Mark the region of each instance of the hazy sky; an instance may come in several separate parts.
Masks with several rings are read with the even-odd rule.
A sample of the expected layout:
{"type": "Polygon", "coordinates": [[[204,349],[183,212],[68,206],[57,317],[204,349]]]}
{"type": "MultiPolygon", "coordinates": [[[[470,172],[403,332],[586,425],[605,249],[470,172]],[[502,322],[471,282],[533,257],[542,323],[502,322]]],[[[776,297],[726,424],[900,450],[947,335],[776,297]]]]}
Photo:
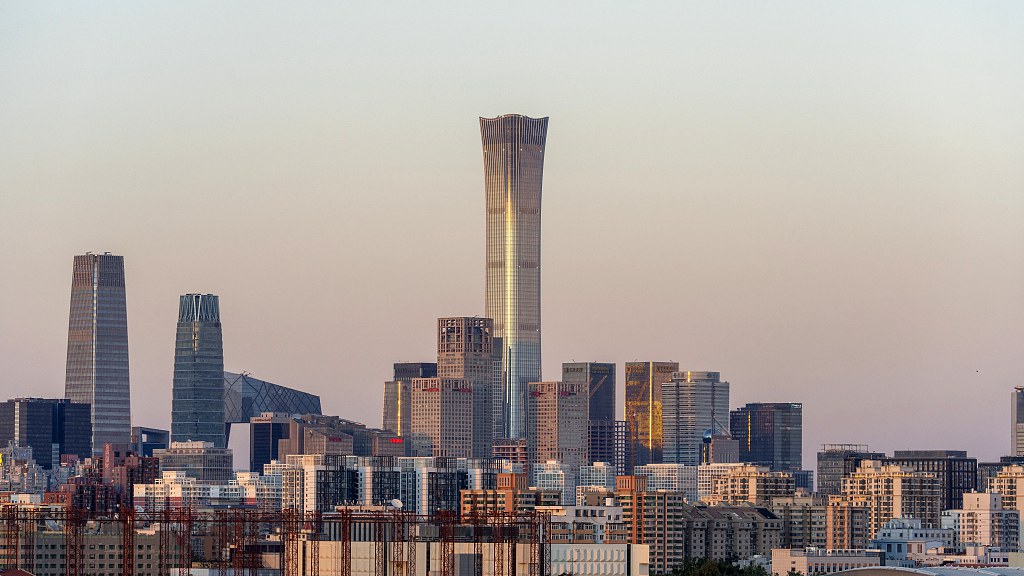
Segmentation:
{"type": "Polygon", "coordinates": [[[873,449],[950,448],[991,460],[1009,451],[1009,391],[1024,379],[1024,4],[1018,2],[882,2],[612,3],[346,2],[302,3],[0,2],[0,393],[0,397],[63,395],[72,257],[87,251],[122,253],[126,260],[134,421],[142,425],[168,427],[177,295],[195,291],[220,294],[227,368],[320,394],[326,412],[380,426],[382,386],[395,361],[432,360],[437,316],[484,314],[484,183],[477,117],[511,113],[550,117],[543,200],[543,375],[556,380],[563,360],[616,361],[646,360],[677,360],[683,369],[720,371],[732,384],[733,407],[752,401],[803,401],[806,466],[823,442],[868,443],[873,449]]]}

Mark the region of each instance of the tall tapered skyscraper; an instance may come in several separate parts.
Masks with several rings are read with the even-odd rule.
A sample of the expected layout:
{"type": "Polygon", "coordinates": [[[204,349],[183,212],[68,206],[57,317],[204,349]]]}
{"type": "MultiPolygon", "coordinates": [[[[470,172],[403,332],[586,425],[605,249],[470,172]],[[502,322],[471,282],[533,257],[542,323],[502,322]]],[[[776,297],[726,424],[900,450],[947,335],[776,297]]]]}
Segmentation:
{"type": "Polygon", "coordinates": [[[92,416],[92,446],[94,451],[102,452],[104,443],[129,443],[131,430],[128,341],[124,265],[123,256],[88,253],[74,257],[68,339],[65,396],[73,402],[90,404],[92,416]]]}
{"type": "Polygon", "coordinates": [[[504,115],[494,118],[480,118],[484,165],[486,196],[486,315],[494,320],[494,336],[501,339],[501,410],[502,428],[507,438],[525,438],[527,433],[527,403],[528,383],[541,381],[540,249],[542,176],[548,118],[534,118],[518,115],[504,115]]]}
{"type": "Polygon", "coordinates": [[[219,311],[219,300],[217,295],[186,294],[180,297],[175,347],[173,382],[171,436],[172,442],[199,441],[212,442],[217,448],[225,448],[227,443],[225,419],[225,396],[222,332],[219,311]]]}

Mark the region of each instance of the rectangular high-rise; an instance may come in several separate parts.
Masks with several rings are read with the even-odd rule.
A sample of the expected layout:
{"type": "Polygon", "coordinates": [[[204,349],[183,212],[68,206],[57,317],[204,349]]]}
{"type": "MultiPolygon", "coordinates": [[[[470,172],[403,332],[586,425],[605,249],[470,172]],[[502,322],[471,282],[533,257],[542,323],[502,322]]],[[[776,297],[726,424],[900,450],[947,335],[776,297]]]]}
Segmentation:
{"type": "Polygon", "coordinates": [[[624,421],[615,421],[616,387],[616,365],[612,363],[586,362],[562,363],[562,381],[586,383],[588,390],[589,429],[588,434],[589,452],[589,460],[596,462],[606,462],[616,465],[621,473],[625,471],[626,463],[624,458],[626,433],[624,421]]]}
{"type": "Polygon", "coordinates": [[[393,364],[394,374],[392,380],[385,382],[384,388],[383,411],[383,428],[401,436],[408,435],[411,412],[411,383],[413,378],[432,378],[437,376],[437,364],[424,362],[403,362],[393,364]]]}
{"type": "Polygon", "coordinates": [[[582,382],[588,385],[589,420],[593,421],[598,420],[615,420],[616,363],[585,362],[562,363],[562,382],[582,382]]]}
{"type": "Polygon", "coordinates": [[[472,391],[472,456],[478,458],[491,458],[493,439],[492,435],[493,339],[493,322],[491,318],[468,317],[447,317],[437,319],[437,377],[466,379],[472,391]]]}
{"type": "Polygon", "coordinates": [[[677,362],[627,362],[625,366],[625,418],[631,445],[629,450],[633,466],[637,466],[662,462],[662,396],[661,384],[670,380],[679,367],[677,362]]]}
{"type": "Polygon", "coordinates": [[[485,312],[494,321],[494,336],[502,340],[502,406],[503,438],[524,438],[527,432],[527,390],[529,383],[541,380],[541,247],[541,193],[548,118],[534,118],[512,114],[480,119],[486,194],[486,271],[485,312]]]}
{"type": "Polygon", "coordinates": [[[128,443],[130,439],[131,418],[130,413],[129,358],[124,267],[124,256],[88,253],[74,257],[69,322],[66,371],[65,397],[73,402],[91,404],[92,434],[91,444],[94,450],[101,451],[105,443],[128,443]]]}
{"type": "Polygon", "coordinates": [[[770,467],[772,471],[793,471],[802,469],[802,403],[750,403],[731,412],[729,425],[732,436],[739,444],[739,458],[741,462],[757,464],[770,467]]]}
{"type": "Polygon", "coordinates": [[[411,396],[412,408],[410,431],[413,456],[424,456],[464,458],[472,457],[472,426],[468,424],[471,420],[473,407],[470,383],[464,379],[442,378],[413,379],[411,396]]]}
{"type": "Polygon", "coordinates": [[[669,381],[661,385],[661,415],[664,445],[663,459],[665,463],[685,464],[695,466],[701,463],[701,453],[705,436],[714,436],[725,430],[728,425],[730,383],[721,381],[719,372],[686,372],[676,372],[669,381]]]}
{"type": "Polygon", "coordinates": [[[89,404],[76,403],[63,399],[19,398],[0,403],[0,446],[6,447],[9,442],[21,447],[32,447],[33,458],[40,466],[47,469],[60,464],[60,455],[71,454],[84,458],[92,456],[91,412],[89,404]]]}
{"type": "Polygon", "coordinates": [[[172,400],[171,442],[210,442],[216,448],[227,448],[227,439],[225,408],[225,389],[222,332],[219,310],[219,299],[216,295],[188,294],[180,297],[175,347],[172,400]]]}
{"type": "Polygon", "coordinates": [[[579,382],[536,382],[529,385],[529,408],[531,425],[528,436],[528,457],[532,465],[558,459],[573,474],[578,473],[579,467],[589,463],[587,453],[588,407],[587,384],[579,382]]]}
{"type": "Polygon", "coordinates": [[[870,451],[868,445],[846,444],[824,444],[817,454],[817,489],[820,494],[827,495],[840,495],[842,486],[842,479],[855,471],[864,460],[881,460],[887,456],[883,453],[870,451]]]}
{"type": "Polygon", "coordinates": [[[1017,386],[1011,393],[1011,456],[1024,456],[1024,387],[1017,386]]]}

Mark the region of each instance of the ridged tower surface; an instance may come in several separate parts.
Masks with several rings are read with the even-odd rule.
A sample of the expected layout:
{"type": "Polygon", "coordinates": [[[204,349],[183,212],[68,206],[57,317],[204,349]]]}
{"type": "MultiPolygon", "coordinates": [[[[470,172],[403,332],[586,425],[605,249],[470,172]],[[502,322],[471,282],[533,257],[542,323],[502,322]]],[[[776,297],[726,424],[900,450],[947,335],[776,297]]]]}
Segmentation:
{"type": "Polygon", "coordinates": [[[495,412],[502,416],[504,435],[509,438],[525,438],[527,427],[526,397],[529,382],[541,381],[540,235],[541,227],[541,198],[544,157],[548,118],[532,118],[520,115],[505,115],[494,118],[480,118],[486,193],[486,315],[494,320],[494,334],[502,343],[502,392],[494,396],[501,404],[495,412]]]}
{"type": "Polygon", "coordinates": [[[92,452],[102,452],[104,443],[129,443],[131,426],[130,409],[129,358],[124,263],[124,256],[88,253],[74,258],[69,320],[65,397],[72,401],[91,404],[92,432],[92,452]]]}

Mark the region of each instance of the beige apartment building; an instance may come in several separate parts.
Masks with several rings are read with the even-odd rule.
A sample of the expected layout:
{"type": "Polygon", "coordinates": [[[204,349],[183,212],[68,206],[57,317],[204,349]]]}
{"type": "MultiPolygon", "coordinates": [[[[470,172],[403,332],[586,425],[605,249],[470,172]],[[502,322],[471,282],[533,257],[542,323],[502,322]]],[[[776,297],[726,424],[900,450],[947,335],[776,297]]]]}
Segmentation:
{"type": "Polygon", "coordinates": [[[623,522],[629,531],[631,542],[648,545],[650,552],[650,566],[653,574],[667,574],[676,566],[682,564],[686,558],[747,559],[755,555],[769,555],[772,549],[781,546],[782,521],[767,509],[748,506],[696,506],[688,504],[683,493],[670,491],[647,491],[646,478],[633,476],[619,476],[615,496],[617,506],[621,507],[623,522]]]}
{"type": "Polygon", "coordinates": [[[792,496],[795,492],[795,483],[791,473],[778,471],[772,472],[766,467],[750,465],[727,468],[725,474],[715,479],[712,485],[712,492],[702,500],[709,505],[729,504],[733,505],[750,504],[756,506],[770,506],[773,498],[792,496]]]}
{"type": "Polygon", "coordinates": [[[920,520],[924,528],[939,528],[942,503],[941,483],[932,472],[919,472],[897,465],[885,465],[878,461],[866,460],[854,472],[842,480],[842,495],[832,496],[830,501],[837,504],[862,505],[868,509],[868,532],[873,535],[887,522],[894,518],[915,518],[920,520]]]}

